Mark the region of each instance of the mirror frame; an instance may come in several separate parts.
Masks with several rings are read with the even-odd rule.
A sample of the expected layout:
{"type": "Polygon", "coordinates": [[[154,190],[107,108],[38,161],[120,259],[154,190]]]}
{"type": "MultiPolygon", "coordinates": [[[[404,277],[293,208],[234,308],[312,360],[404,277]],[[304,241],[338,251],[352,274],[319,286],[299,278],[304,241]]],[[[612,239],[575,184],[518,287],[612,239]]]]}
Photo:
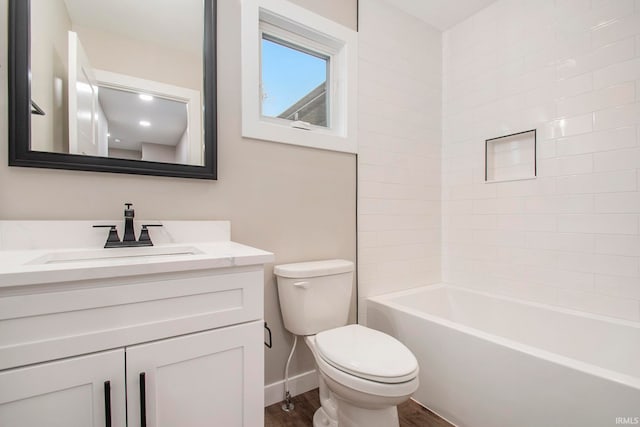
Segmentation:
{"type": "Polygon", "coordinates": [[[8,81],[9,115],[8,119],[9,143],[9,166],[13,166],[135,174],[217,180],[217,105],[216,100],[217,90],[216,77],[216,10],[217,0],[203,0],[204,8],[203,75],[204,75],[203,112],[204,146],[204,166],[176,164],[49,152],[32,151],[30,147],[31,143],[31,119],[32,111],[30,82],[30,0],[9,0],[8,21],[8,81]]]}

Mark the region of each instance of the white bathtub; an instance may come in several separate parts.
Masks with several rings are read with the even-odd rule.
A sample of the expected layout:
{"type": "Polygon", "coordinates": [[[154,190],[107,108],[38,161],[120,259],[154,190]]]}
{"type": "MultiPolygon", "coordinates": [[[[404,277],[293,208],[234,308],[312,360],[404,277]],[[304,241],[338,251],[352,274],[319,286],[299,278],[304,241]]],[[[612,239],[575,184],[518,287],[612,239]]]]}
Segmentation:
{"type": "Polygon", "coordinates": [[[640,425],[640,323],[620,320],[487,294],[448,285],[433,285],[407,291],[371,298],[367,302],[367,325],[396,337],[413,351],[420,364],[420,386],[413,398],[456,425],[474,427],[543,427],[640,425]]]}

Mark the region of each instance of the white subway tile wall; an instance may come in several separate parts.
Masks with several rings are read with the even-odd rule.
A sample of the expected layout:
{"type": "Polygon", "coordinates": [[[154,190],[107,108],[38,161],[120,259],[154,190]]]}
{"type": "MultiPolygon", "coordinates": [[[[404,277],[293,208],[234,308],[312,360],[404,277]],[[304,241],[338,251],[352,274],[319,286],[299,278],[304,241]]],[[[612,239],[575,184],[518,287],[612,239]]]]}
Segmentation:
{"type": "MultiPolygon", "coordinates": [[[[358,239],[359,296],[362,300],[366,297],[441,281],[441,196],[442,56],[441,33],[413,17],[380,0],[360,0],[359,52],[359,72],[358,239]]],[[[360,310],[362,321],[365,310],[360,310]]]]}
{"type": "Polygon", "coordinates": [[[640,0],[540,0],[532,1],[500,0],[443,34],[442,254],[443,280],[451,283],[636,321],[640,320],[640,0]],[[484,139],[537,128],[538,177],[536,180],[484,184],[484,139]]]}

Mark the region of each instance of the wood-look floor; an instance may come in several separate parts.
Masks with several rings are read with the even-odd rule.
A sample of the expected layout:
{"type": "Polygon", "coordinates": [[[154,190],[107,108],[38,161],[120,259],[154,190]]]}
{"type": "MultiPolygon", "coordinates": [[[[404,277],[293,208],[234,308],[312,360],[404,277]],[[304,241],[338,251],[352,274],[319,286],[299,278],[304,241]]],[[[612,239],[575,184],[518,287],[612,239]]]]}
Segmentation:
{"type": "MultiPolygon", "coordinates": [[[[281,409],[281,402],[265,408],[265,427],[311,427],[314,413],[320,406],[318,388],[292,398],[295,406],[294,410],[290,412],[286,412],[281,409]]],[[[410,400],[398,406],[400,423],[400,427],[453,427],[453,426],[435,414],[411,400],[410,400]]]]}

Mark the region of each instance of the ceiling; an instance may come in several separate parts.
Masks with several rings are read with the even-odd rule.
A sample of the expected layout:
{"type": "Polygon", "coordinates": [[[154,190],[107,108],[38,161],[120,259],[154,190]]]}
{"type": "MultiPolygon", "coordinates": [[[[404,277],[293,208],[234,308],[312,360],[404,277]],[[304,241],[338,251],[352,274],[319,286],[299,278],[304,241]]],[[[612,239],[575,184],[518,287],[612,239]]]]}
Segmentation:
{"type": "Polygon", "coordinates": [[[497,0],[387,0],[387,2],[410,14],[415,16],[439,30],[444,31],[463,21],[467,18],[496,1],[497,0]]]}
{"type": "Polygon", "coordinates": [[[99,87],[99,102],[109,123],[109,147],[128,150],[141,151],[143,142],[172,146],[176,146],[180,140],[187,127],[187,106],[183,102],[155,97],[150,101],[141,100],[138,93],[103,87],[99,87]],[[143,127],[138,123],[142,120],[148,121],[151,125],[147,127],[143,127]]]}

